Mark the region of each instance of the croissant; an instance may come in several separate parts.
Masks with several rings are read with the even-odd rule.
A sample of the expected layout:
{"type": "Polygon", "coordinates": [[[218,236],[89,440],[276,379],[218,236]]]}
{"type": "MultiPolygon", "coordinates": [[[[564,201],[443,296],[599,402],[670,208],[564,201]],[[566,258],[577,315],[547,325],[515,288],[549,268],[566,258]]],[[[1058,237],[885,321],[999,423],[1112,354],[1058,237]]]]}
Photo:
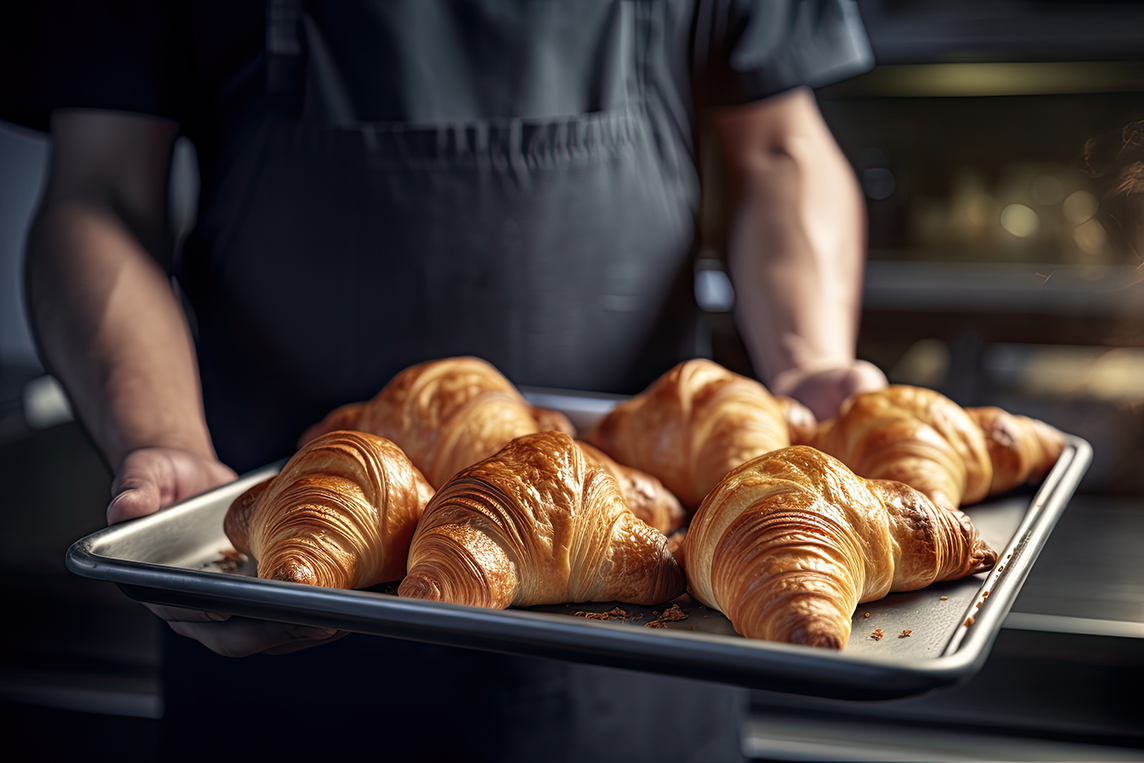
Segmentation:
{"type": "Polygon", "coordinates": [[[817,448],[836,457],[856,473],[865,477],[897,480],[913,486],[934,501],[953,507],[972,503],[1040,476],[1057,460],[1065,444],[1063,435],[1048,425],[1025,417],[1016,417],[995,408],[965,409],[934,390],[904,385],[894,385],[881,390],[856,395],[844,403],[838,416],[820,424],[812,443],[817,448]]]}
{"type": "Polygon", "coordinates": [[[257,559],[257,577],[342,589],[364,588],[403,577],[409,543],[419,518],[434,491],[397,446],[381,437],[359,432],[334,431],[308,442],[286,463],[279,474],[253,486],[232,502],[224,521],[224,530],[236,549],[257,559]]]}
{"type": "Polygon", "coordinates": [[[427,362],[410,367],[397,375],[370,401],[350,404],[337,409],[303,435],[302,443],[328,430],[347,429],[367,432],[389,439],[403,449],[432,486],[439,487],[460,470],[492,455],[514,438],[553,427],[573,435],[575,431],[568,419],[558,412],[531,406],[507,378],[488,363],[474,357],[459,357],[427,362]]]}
{"type": "Polygon", "coordinates": [[[1045,422],[1029,417],[1010,413],[998,407],[967,407],[967,412],[983,432],[993,471],[989,494],[994,495],[1005,492],[1023,484],[1041,481],[1059,458],[1065,446],[1065,437],[1060,431],[1045,422]]]}
{"type": "Polygon", "coordinates": [[[651,605],[680,596],[685,587],[682,571],[667,548],[665,537],[635,517],[626,505],[615,479],[598,465],[591,462],[568,434],[550,431],[517,438],[492,457],[462,471],[439,490],[427,507],[410,545],[408,573],[398,590],[400,596],[493,608],[590,601],[618,601],[651,605]]]}
{"type": "Polygon", "coordinates": [[[791,444],[790,431],[782,407],[762,384],[734,373],[709,360],[693,359],[679,364],[655,381],[647,390],[621,403],[585,435],[584,439],[621,463],[656,476],[686,507],[694,509],[727,472],[750,459],[791,444]]]}
{"type": "Polygon", "coordinates": [[[665,488],[661,481],[647,473],[619,463],[595,447],[584,441],[576,441],[587,457],[602,467],[615,478],[630,509],[643,522],[665,534],[669,533],[683,525],[686,520],[686,513],[678,498],[665,488]]]}
{"type": "Polygon", "coordinates": [[[859,478],[836,459],[808,446],[794,446],[766,454],[735,469],[709,494],[693,518],[680,552],[687,575],[690,594],[697,600],[726,614],[737,632],[745,637],[843,650],[849,636],[854,608],[860,603],[878,599],[893,591],[918,590],[936,581],[956,579],[992,568],[998,555],[979,537],[968,517],[957,510],[938,505],[904,483],[859,478]]]}

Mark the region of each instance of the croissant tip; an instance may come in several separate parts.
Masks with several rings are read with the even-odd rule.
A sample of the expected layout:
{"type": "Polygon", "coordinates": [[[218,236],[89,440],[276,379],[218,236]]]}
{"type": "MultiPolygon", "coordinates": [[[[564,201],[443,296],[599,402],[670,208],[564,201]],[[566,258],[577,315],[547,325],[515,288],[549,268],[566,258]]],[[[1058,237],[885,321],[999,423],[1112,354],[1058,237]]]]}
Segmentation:
{"type": "Polygon", "coordinates": [[[318,578],[312,567],[297,559],[290,559],[282,562],[268,575],[269,579],[312,585],[319,585],[318,578]]]}
{"type": "Polygon", "coordinates": [[[845,642],[840,635],[834,632],[819,630],[812,630],[803,628],[793,632],[788,639],[789,643],[821,648],[825,648],[840,651],[844,648],[845,642]]]}
{"type": "Polygon", "coordinates": [[[979,544],[975,551],[974,555],[976,563],[975,568],[971,574],[978,572],[987,571],[993,569],[999,561],[999,554],[991,547],[983,541],[979,541],[979,544]]]}
{"type": "Polygon", "coordinates": [[[411,574],[402,581],[398,588],[398,595],[401,597],[435,601],[443,601],[442,590],[432,579],[422,575],[411,574]]]}

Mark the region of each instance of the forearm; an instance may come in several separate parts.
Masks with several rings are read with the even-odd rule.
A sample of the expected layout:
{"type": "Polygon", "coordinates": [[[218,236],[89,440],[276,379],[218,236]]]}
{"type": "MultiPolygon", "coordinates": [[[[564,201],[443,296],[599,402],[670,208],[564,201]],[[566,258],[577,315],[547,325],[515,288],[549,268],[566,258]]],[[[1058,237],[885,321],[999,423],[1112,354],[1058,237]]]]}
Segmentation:
{"type": "Polygon", "coordinates": [[[32,324],[44,362],[65,388],[74,410],[113,469],[118,467],[129,452],[142,447],[174,447],[204,456],[214,455],[203,417],[195,357],[187,324],[164,271],[109,205],[89,200],[49,200],[41,210],[29,236],[26,279],[32,324]]]}
{"type": "Polygon", "coordinates": [[[865,238],[860,206],[845,174],[810,170],[795,157],[774,157],[777,167],[765,181],[749,181],[740,212],[729,233],[728,249],[729,265],[738,294],[737,317],[744,339],[759,372],[772,382],[788,371],[809,372],[846,365],[854,360],[859,317],[865,238]]]}
{"type": "Polygon", "coordinates": [[[740,329],[757,371],[769,383],[798,375],[847,366],[854,361],[860,312],[862,277],[866,251],[865,208],[856,177],[815,109],[811,117],[801,112],[790,128],[777,134],[757,130],[733,117],[722,122],[721,134],[739,148],[725,157],[729,196],[734,212],[728,222],[728,263],[738,296],[736,308],[740,329]]]}

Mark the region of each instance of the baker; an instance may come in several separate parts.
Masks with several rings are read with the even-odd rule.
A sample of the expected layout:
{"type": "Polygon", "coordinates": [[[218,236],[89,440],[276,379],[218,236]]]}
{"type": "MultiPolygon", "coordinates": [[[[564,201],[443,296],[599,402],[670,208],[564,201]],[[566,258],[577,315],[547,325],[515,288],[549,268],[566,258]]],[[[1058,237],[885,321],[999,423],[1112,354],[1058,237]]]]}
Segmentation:
{"type": "MultiPolygon", "coordinates": [[[[883,386],[884,376],[854,356],[865,238],[863,205],[854,175],[816,107],[812,88],[864,70],[873,62],[853,1],[808,2],[310,2],[273,0],[263,3],[76,3],[47,47],[76,63],[47,85],[53,138],[50,177],[28,241],[29,308],[41,355],[115,475],[109,522],[145,515],[291,453],[300,432],[337,405],[370,397],[401,368],[452,354],[483,356],[517,384],[634,393],[697,348],[691,277],[700,193],[696,145],[704,129],[718,139],[738,323],[756,369],[773,392],[794,396],[825,417],[851,392],[883,386]],[[186,244],[175,250],[166,219],[171,150],[180,133],[194,141],[202,179],[197,219],[186,244]]],[[[161,608],[178,637],[164,641],[165,756],[365,751],[397,760],[736,760],[745,693],[712,684],[161,608]]]]}

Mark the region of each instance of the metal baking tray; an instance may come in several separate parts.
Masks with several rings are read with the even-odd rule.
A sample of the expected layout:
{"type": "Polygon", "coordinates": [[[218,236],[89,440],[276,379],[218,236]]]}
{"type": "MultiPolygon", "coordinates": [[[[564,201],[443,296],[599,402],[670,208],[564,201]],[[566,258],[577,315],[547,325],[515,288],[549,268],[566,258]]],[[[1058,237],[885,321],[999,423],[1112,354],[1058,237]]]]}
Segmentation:
{"type": "MultiPolygon", "coordinates": [[[[1000,563],[989,572],[860,605],[854,615],[852,636],[843,652],[746,639],[735,633],[726,617],[683,596],[667,605],[652,608],[619,603],[591,603],[495,610],[399,598],[395,583],[358,591],[336,590],[256,578],[252,562],[235,560],[222,520],[231,501],[253,484],[280,470],[282,462],[247,474],[236,481],[143,518],[106,528],[76,542],[67,553],[67,567],[80,576],[116,583],[129,596],[140,601],[462,647],[539,656],[707,680],[751,688],[836,699],[873,700],[906,697],[962,683],[981,669],[1001,626],[1038,555],[1092,459],[1090,445],[1071,435],[1063,455],[1040,486],[967,508],[979,532],[1000,554],[1000,563]]],[[[608,411],[619,398],[540,390],[524,390],[532,403],[564,411],[581,432],[608,411]]]]}

